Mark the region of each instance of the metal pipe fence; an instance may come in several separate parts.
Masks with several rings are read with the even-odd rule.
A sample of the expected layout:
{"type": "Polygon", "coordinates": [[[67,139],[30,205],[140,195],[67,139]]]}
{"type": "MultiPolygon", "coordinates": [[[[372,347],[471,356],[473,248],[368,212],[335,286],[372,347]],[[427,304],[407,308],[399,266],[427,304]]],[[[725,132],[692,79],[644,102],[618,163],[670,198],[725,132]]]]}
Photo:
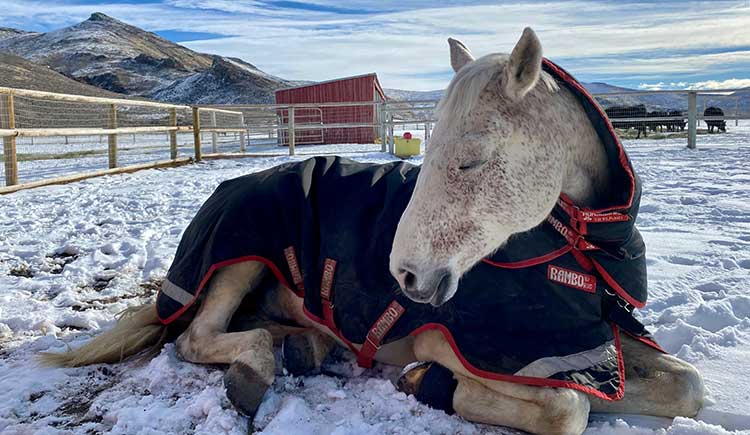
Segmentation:
{"type": "Polygon", "coordinates": [[[735,127],[739,125],[739,120],[750,119],[750,92],[746,89],[720,89],[718,90],[685,90],[635,91],[593,94],[605,111],[620,136],[626,138],[635,138],[648,137],[650,133],[652,138],[677,137],[685,136],[688,148],[697,148],[698,134],[711,134],[717,132],[727,132],[727,121],[734,121],[735,127]],[[705,129],[700,128],[705,124],[705,129]]]}

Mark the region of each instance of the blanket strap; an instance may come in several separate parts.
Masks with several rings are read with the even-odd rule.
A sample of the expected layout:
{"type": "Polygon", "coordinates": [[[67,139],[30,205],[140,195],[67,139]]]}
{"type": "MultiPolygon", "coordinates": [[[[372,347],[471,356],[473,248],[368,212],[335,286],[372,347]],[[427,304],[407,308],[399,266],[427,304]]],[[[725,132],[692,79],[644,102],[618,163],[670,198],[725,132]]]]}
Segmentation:
{"type": "Polygon", "coordinates": [[[381,345],[382,340],[392,328],[405,311],[405,308],[394,299],[389,305],[383,313],[376,321],[368,333],[365,341],[359,351],[357,361],[359,366],[365,368],[371,368],[373,363],[373,359],[381,345]]]}
{"type": "Polygon", "coordinates": [[[570,226],[577,232],[582,235],[586,235],[588,231],[587,223],[599,223],[622,222],[627,221],[631,219],[628,214],[617,212],[600,212],[583,209],[577,206],[565,195],[561,194],[557,201],[557,205],[570,217],[570,226]]]}
{"type": "Polygon", "coordinates": [[[304,280],[295,254],[295,250],[294,246],[288,246],[284,251],[284,255],[288,265],[293,282],[299,292],[304,293],[304,280]]]}
{"type": "Polygon", "coordinates": [[[331,331],[336,332],[337,330],[334,319],[333,312],[332,290],[333,282],[337,261],[329,258],[326,258],[324,262],[323,272],[321,282],[320,291],[322,308],[324,320],[326,325],[331,331]]]}

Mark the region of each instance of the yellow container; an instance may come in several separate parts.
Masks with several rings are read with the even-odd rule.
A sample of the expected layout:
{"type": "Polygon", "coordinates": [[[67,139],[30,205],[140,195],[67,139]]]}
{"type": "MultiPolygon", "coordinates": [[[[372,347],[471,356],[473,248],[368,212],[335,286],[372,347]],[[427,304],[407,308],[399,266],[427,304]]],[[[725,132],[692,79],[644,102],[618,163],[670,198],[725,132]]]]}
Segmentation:
{"type": "Polygon", "coordinates": [[[412,156],[419,155],[421,151],[420,147],[421,143],[421,139],[418,138],[406,139],[400,136],[394,136],[394,143],[395,147],[394,152],[395,155],[401,158],[407,158],[412,156]]]}

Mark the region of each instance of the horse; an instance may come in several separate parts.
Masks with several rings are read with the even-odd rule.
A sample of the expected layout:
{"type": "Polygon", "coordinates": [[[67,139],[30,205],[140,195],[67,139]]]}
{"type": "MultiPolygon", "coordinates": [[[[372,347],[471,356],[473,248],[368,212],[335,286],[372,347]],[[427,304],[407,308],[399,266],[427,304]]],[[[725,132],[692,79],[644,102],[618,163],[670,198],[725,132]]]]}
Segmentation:
{"type": "MultiPolygon", "coordinates": [[[[304,257],[292,248],[279,255],[290,268],[283,274],[275,264],[259,256],[211,264],[200,294],[190,294],[168,279],[160,292],[173,306],[168,314],[176,320],[165,325],[154,303],[128,309],[114,326],[75,350],[41,355],[46,363],[65,367],[117,361],[150,348],[155,350],[167,339],[176,336],[176,351],[186,362],[229,365],[224,377],[228,398],[239,411],[252,417],[274,379],[273,344],[282,344],[284,356],[300,371],[319,365],[336,342],[379,362],[407,368],[398,384],[403,391],[418,393],[431,389],[444,397],[455,413],[471,421],[511,427],[539,434],[582,434],[591,411],[666,416],[695,416],[703,404],[704,388],[701,376],[693,366],[646,344],[645,340],[624,333],[614,336],[624,357],[616,359],[629,380],[614,400],[585,394],[580,389],[487,378],[467,369],[444,334],[434,328],[384,344],[378,340],[402,313],[391,303],[364,340],[352,342],[329,326],[347,318],[331,316],[332,304],[322,305],[324,320],[308,314],[302,298],[288,289],[311,292],[304,257]],[[261,301],[252,305],[262,313],[238,328],[227,330],[235,313],[247,297],[261,301]],[[442,367],[449,377],[431,376],[431,367],[442,367]],[[432,362],[427,369],[413,367],[415,362],[432,362]]],[[[476,60],[463,43],[449,38],[451,65],[456,72],[438,109],[439,116],[415,186],[394,231],[387,237],[373,234],[369,244],[386,244],[386,258],[367,259],[386,268],[402,296],[436,313],[455,301],[460,279],[470,276],[484,258],[544,223],[561,197],[582,207],[605,203],[610,191],[609,162],[601,140],[579,100],[568,87],[560,86],[543,68],[542,46],[534,31],[527,27],[510,54],[491,54],[476,60]]],[[[336,262],[326,259],[320,281],[321,304],[330,298],[331,281],[338,272],[336,262]]],[[[207,232],[209,238],[223,233],[197,226],[182,239],[190,251],[190,238],[207,232]]],[[[388,166],[406,179],[415,172],[402,166],[388,166]]],[[[260,228],[266,233],[280,232],[280,222],[276,228],[260,228]]],[[[605,212],[605,218],[619,220],[622,216],[605,212]]],[[[220,185],[223,192],[240,182],[220,185]]],[[[219,249],[231,240],[218,239],[219,249]]],[[[283,175],[301,166],[287,166],[283,175]]],[[[224,237],[241,237],[239,230],[224,237]]],[[[471,299],[470,289],[459,294],[471,299]]],[[[249,227],[255,215],[246,215],[249,227]]],[[[191,273],[189,264],[179,270],[191,273]]],[[[218,197],[219,207],[228,196],[218,197]]],[[[623,153],[616,161],[627,160],[623,153]]]]}

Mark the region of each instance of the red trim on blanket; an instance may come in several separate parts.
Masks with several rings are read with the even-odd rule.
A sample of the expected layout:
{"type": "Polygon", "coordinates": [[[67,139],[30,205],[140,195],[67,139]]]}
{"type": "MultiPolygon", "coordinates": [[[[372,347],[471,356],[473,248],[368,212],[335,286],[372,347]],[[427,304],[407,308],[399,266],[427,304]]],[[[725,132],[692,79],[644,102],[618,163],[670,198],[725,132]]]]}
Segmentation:
{"type": "Polygon", "coordinates": [[[624,148],[606,114],[596,101],[582,85],[566,71],[548,59],[543,58],[543,64],[548,68],[555,72],[555,74],[567,84],[579,91],[593,106],[597,110],[604,121],[608,130],[619,150],[618,158],[623,168],[629,177],[631,185],[627,203],[623,205],[619,205],[598,209],[581,208],[583,212],[602,213],[622,209],[628,209],[631,207],[635,192],[635,177],[631,167],[628,163],[624,148]]]}
{"type": "Polygon", "coordinates": [[[619,296],[632,305],[637,308],[641,308],[645,306],[645,303],[637,300],[630,296],[627,291],[620,286],[617,282],[606,270],[602,265],[595,260],[590,258],[590,260],[593,264],[596,269],[602,277],[615,291],[619,296]]]}
{"type": "Polygon", "coordinates": [[[436,323],[428,323],[416,329],[409,334],[412,336],[416,336],[428,330],[436,330],[440,332],[449,343],[453,351],[465,369],[477,376],[482,378],[507,382],[536,386],[559,388],[567,388],[580,391],[608,401],[615,401],[620,400],[624,396],[625,376],[624,364],[622,354],[622,350],[617,325],[611,324],[613,332],[618,364],[618,371],[621,381],[618,390],[613,395],[608,395],[598,390],[572,382],[553,379],[519,376],[494,373],[480,369],[474,366],[463,356],[458,347],[449,330],[444,325],[436,323]]]}
{"type": "Polygon", "coordinates": [[[515,262],[496,262],[486,258],[482,260],[485,263],[496,267],[510,269],[519,269],[539,265],[553,260],[571,251],[573,246],[567,245],[556,250],[541,256],[515,262]]]}
{"type": "Polygon", "coordinates": [[[664,354],[670,354],[660,346],[655,340],[645,337],[634,334],[628,331],[622,331],[632,338],[658,351],[664,354]]]}
{"type": "Polygon", "coordinates": [[[294,289],[287,281],[280,269],[270,260],[261,256],[250,255],[227,260],[212,265],[200,281],[197,291],[191,300],[166,319],[161,319],[157,313],[157,317],[162,324],[169,324],[178,318],[195,302],[205,286],[208,282],[215,271],[218,269],[238,263],[249,261],[256,261],[265,264],[272,272],[282,285],[300,297],[304,297],[304,292],[294,289]]]}

